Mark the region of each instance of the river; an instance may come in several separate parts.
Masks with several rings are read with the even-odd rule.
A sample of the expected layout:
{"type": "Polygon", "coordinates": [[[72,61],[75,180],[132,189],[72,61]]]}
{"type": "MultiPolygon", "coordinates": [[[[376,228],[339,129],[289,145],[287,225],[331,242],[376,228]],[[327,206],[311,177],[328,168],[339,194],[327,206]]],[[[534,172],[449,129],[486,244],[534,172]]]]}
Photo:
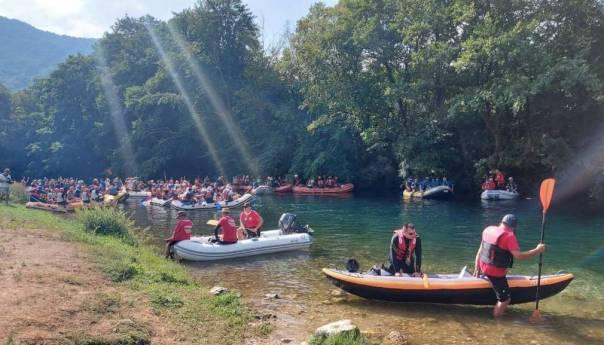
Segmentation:
{"type": "MultiPolygon", "coordinates": [[[[343,267],[348,258],[357,258],[363,270],[385,261],[392,230],[407,222],[414,222],[423,242],[423,272],[459,272],[464,265],[472,268],[482,229],[488,224],[497,224],[505,213],[515,213],[519,219],[517,233],[522,250],[533,248],[540,238],[541,209],[537,199],[508,202],[403,201],[398,197],[369,197],[359,196],[327,197],[288,195],[259,196],[254,204],[265,220],[265,229],[275,228],[282,212],[295,212],[299,223],[308,224],[315,230],[314,243],[308,251],[295,252],[212,263],[186,263],[192,273],[211,284],[219,284],[241,291],[243,298],[262,312],[276,315],[274,336],[302,341],[317,327],[325,323],[345,318],[352,319],[362,330],[379,335],[398,330],[408,335],[413,344],[604,344],[604,217],[578,205],[553,205],[548,213],[544,273],[552,273],[562,270],[572,272],[576,278],[563,292],[542,302],[539,307],[547,320],[539,326],[527,322],[534,304],[512,306],[502,321],[492,321],[490,307],[408,304],[369,301],[353,296],[334,298],[330,293],[335,289],[320,272],[321,267],[343,267]],[[269,300],[263,296],[275,292],[281,298],[269,300]]],[[[161,247],[161,239],[169,236],[175,221],[176,211],[157,207],[142,207],[139,202],[131,199],[126,206],[133,214],[137,224],[161,247]]],[[[195,235],[210,234],[212,228],[204,223],[218,215],[213,212],[192,211],[188,214],[194,222],[195,235]]],[[[537,259],[516,262],[512,272],[518,274],[537,274],[537,259]]]]}

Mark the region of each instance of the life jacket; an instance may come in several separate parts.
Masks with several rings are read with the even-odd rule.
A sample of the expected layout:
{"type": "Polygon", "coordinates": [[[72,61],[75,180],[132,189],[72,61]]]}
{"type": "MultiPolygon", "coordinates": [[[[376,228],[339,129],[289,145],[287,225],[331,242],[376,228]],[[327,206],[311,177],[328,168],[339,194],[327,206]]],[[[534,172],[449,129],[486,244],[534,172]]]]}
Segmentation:
{"type": "Polygon", "coordinates": [[[411,259],[412,254],[416,248],[417,237],[413,239],[410,239],[408,249],[405,239],[406,239],[403,234],[403,230],[395,230],[394,232],[398,239],[398,244],[396,252],[396,260],[402,260],[411,259]]]}
{"type": "Polygon", "coordinates": [[[500,238],[505,233],[504,229],[498,226],[489,226],[483,231],[482,238],[482,247],[480,255],[480,260],[485,264],[500,268],[511,268],[513,265],[513,255],[508,251],[501,248],[497,245],[500,238]]]}

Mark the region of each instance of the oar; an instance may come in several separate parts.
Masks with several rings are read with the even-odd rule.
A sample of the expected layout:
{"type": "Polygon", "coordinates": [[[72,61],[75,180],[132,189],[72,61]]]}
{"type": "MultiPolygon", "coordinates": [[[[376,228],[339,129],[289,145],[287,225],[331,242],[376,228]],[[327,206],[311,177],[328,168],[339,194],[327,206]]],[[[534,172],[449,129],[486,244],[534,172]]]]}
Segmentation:
{"type": "MultiPolygon", "coordinates": [[[[543,208],[542,221],[541,232],[541,236],[540,243],[544,243],[544,234],[545,226],[546,214],[550,206],[553,195],[554,188],[555,184],[555,179],[551,178],[545,180],[541,183],[540,192],[540,200],[543,208]]],[[[539,260],[538,273],[538,277],[536,293],[536,304],[535,309],[530,318],[530,321],[535,322],[539,322],[543,320],[539,311],[540,289],[542,267],[543,261],[543,253],[540,253],[539,260]]]]}

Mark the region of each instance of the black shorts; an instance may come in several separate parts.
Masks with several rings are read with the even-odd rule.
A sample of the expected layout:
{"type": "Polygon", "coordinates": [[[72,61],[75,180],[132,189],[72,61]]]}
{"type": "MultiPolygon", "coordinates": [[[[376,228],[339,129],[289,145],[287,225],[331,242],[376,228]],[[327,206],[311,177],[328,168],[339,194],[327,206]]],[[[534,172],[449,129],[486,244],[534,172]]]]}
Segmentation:
{"type": "Polygon", "coordinates": [[[504,302],[508,301],[511,297],[511,293],[509,287],[508,282],[506,277],[495,277],[486,275],[486,277],[490,282],[494,291],[499,302],[504,302]]]}
{"type": "Polygon", "coordinates": [[[246,235],[247,238],[251,238],[260,237],[260,234],[261,230],[259,229],[255,232],[251,230],[247,229],[245,229],[246,235]]]}

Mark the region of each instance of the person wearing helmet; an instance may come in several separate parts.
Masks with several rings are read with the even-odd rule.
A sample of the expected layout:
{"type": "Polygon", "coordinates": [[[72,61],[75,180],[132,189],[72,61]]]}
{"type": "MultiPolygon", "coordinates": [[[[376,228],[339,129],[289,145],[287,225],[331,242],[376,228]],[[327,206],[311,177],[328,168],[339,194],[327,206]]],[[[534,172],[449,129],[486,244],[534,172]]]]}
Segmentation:
{"type": "Polygon", "coordinates": [[[474,276],[484,275],[490,282],[497,298],[497,302],[492,315],[496,318],[501,317],[505,311],[511,300],[511,296],[506,276],[508,268],[512,268],[513,259],[522,260],[544,253],[545,245],[540,242],[535,248],[521,253],[516,236],[514,232],[517,226],[517,219],[515,215],[511,214],[507,214],[502,219],[498,226],[489,226],[483,231],[481,245],[476,254],[475,263],[474,276]]]}
{"type": "Polygon", "coordinates": [[[165,251],[164,255],[167,258],[171,257],[171,247],[178,242],[184,240],[189,240],[191,237],[193,224],[192,221],[187,218],[186,212],[180,210],[177,215],[177,222],[172,234],[170,238],[165,239],[166,243],[165,251]]]}

